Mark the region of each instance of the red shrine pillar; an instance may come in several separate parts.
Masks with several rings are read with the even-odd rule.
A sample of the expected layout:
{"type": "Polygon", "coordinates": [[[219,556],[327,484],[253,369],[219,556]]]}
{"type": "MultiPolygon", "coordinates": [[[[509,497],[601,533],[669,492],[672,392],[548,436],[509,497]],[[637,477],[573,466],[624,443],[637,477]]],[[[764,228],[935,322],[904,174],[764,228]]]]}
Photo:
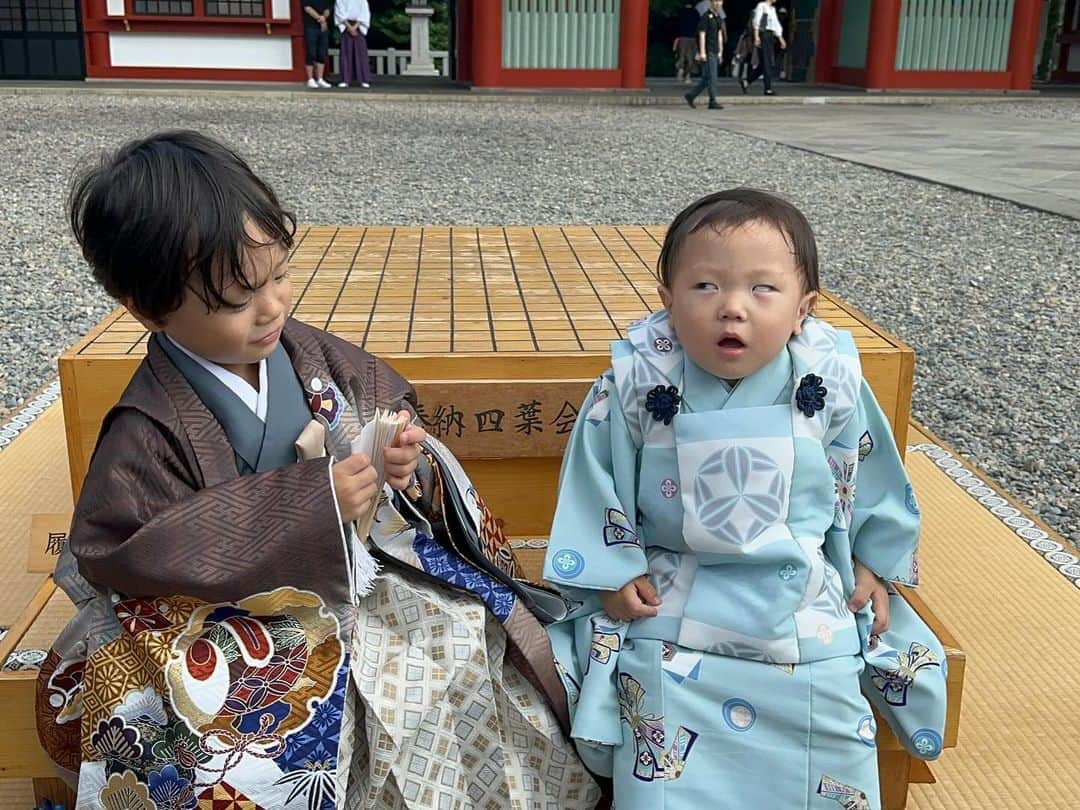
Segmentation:
{"type": "Polygon", "coordinates": [[[1031,86],[1041,13],[1040,0],[1015,0],[1008,58],[1008,68],[1010,72],[1010,88],[1014,90],[1029,90],[1031,86]]]}
{"type": "Polygon", "coordinates": [[[867,89],[886,89],[892,86],[894,73],[900,20],[900,0],[873,0],[869,25],[865,80],[867,89]]]}
{"type": "Polygon", "coordinates": [[[620,21],[619,60],[621,76],[620,86],[625,89],[643,89],[645,85],[646,55],[647,51],[649,12],[649,0],[621,0],[620,21]]]}
{"type": "Polygon", "coordinates": [[[474,85],[480,87],[492,87],[501,85],[502,55],[502,0],[473,0],[471,13],[472,27],[471,35],[472,45],[472,80],[474,85]]]}

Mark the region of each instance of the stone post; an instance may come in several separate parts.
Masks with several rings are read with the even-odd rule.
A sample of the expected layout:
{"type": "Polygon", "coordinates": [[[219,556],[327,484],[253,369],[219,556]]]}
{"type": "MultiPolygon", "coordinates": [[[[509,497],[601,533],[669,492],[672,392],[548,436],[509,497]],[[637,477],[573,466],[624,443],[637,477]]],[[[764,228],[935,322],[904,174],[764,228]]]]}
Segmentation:
{"type": "Polygon", "coordinates": [[[429,26],[434,10],[426,5],[419,4],[409,6],[405,9],[405,13],[410,17],[410,37],[411,49],[410,62],[403,75],[410,76],[438,76],[430,51],[430,33],[429,26]]]}

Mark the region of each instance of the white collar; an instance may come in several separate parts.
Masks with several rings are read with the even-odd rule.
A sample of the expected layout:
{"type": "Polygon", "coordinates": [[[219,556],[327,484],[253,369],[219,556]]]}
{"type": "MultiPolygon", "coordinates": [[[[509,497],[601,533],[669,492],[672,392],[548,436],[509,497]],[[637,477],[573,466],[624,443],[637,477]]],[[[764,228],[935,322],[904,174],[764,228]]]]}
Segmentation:
{"type": "Polygon", "coordinates": [[[257,392],[248,381],[235,373],[194,353],[163,332],[162,334],[175,346],[213,375],[240,398],[243,403],[262,421],[266,422],[268,384],[267,379],[267,361],[263,358],[259,363],[259,388],[257,392]]]}

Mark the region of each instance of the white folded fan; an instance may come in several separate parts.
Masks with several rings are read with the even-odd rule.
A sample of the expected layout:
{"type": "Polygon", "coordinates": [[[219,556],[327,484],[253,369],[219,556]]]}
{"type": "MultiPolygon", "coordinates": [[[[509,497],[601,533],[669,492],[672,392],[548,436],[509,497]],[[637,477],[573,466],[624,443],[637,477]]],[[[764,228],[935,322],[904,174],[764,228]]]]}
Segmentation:
{"type": "Polygon", "coordinates": [[[376,471],[376,494],[371,500],[365,513],[356,520],[356,529],[360,538],[367,539],[380,501],[380,497],[385,481],[385,449],[392,446],[409,423],[407,414],[377,407],[373,416],[363,427],[358,437],[352,440],[350,447],[352,453],[366,453],[376,471]]]}

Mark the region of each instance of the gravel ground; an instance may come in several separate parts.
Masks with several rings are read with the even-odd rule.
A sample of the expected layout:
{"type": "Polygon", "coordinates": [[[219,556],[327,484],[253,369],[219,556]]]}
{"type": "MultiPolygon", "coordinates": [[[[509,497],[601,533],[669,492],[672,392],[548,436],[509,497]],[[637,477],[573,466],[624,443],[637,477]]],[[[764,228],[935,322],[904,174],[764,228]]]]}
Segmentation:
{"type": "MultiPolygon", "coordinates": [[[[94,286],[66,229],[62,206],[72,169],[97,150],[164,127],[191,127],[224,138],[242,150],[304,221],[325,223],[458,224],[664,223],[700,192],[737,183],[779,189],[803,207],[814,224],[822,247],[824,283],[912,345],[918,354],[913,414],[1074,542],[1080,542],[1079,400],[1080,350],[1075,328],[1080,319],[1080,222],[732,134],[720,138],[708,173],[694,173],[702,154],[701,131],[660,109],[343,101],[298,95],[294,98],[71,95],[1,96],[6,114],[0,122],[0,161],[8,169],[0,196],[0,237],[7,248],[0,258],[0,409],[13,407],[54,373],[55,357],[113,306],[94,286]]],[[[1024,117],[1075,121],[1076,103],[1055,101],[1023,104],[1024,117]]],[[[1021,105],[972,105],[1002,114],[1021,105]]]]}
{"type": "Polygon", "coordinates": [[[979,114],[1006,116],[1032,121],[1059,121],[1080,123],[1080,99],[1027,99],[1004,103],[987,103],[952,106],[950,110],[979,114]]]}

